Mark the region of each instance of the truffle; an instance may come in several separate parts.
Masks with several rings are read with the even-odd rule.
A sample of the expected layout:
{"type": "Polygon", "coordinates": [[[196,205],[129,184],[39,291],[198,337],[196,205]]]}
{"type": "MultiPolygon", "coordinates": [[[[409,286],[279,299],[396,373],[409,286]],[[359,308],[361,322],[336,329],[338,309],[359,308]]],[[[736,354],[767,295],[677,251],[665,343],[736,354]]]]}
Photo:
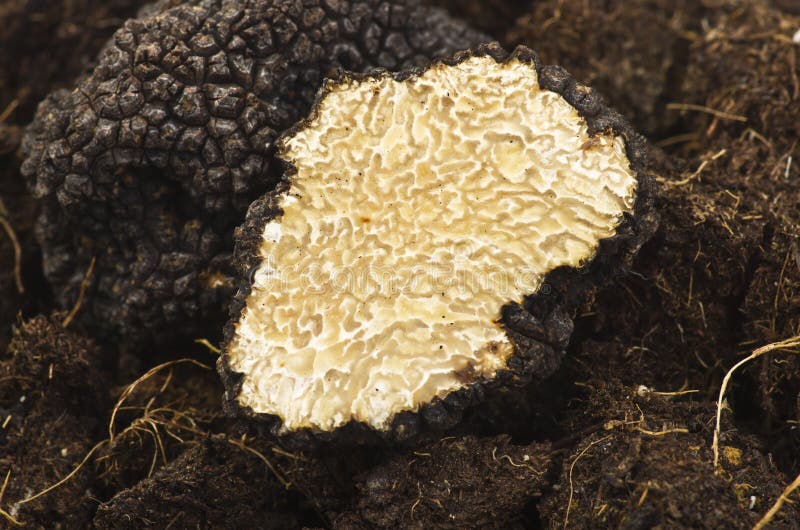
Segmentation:
{"type": "Polygon", "coordinates": [[[167,1],[145,11],[153,15],[131,20],[117,31],[99,58],[99,65],[72,91],[53,92],[40,106],[22,144],[27,157],[22,169],[31,190],[43,204],[37,235],[44,253],[44,269],[61,306],[72,307],[92,257],[97,260],[81,311],[84,321],[110,338],[121,337],[129,345],[190,335],[224,322],[224,309],[235,288],[228,269],[234,227],[242,222],[248,204],[274,186],[276,171],[270,169],[276,136],[307,113],[324,76],[338,68],[360,71],[374,67],[401,68],[486,41],[485,37],[434,8],[421,8],[416,0],[377,1],[198,0],[171,7],[167,1]]]}
{"type": "Polygon", "coordinates": [[[652,232],[651,214],[650,184],[644,170],[643,143],[618,114],[606,108],[593,90],[577,84],[559,67],[541,67],[532,51],[520,47],[511,55],[494,44],[400,73],[346,74],[325,84],[309,117],[287,132],[278,142],[279,155],[289,168],[278,187],[254,204],[237,236],[236,262],[245,279],[233,303],[220,369],[226,382],[228,408],[271,420],[275,433],[328,433],[348,425],[396,439],[410,437],[424,425],[444,427],[489,386],[546,376],[556,368],[573,329],[568,313],[587,290],[611,276],[652,232]]]}

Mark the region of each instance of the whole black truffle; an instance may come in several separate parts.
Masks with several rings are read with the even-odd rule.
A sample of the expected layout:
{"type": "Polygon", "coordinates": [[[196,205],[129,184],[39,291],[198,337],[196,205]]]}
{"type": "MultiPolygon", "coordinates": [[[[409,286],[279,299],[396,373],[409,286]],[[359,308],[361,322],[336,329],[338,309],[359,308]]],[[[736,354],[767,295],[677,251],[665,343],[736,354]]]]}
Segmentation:
{"type": "Polygon", "coordinates": [[[23,143],[27,158],[22,168],[31,190],[43,203],[37,235],[43,249],[45,272],[62,306],[72,306],[92,257],[97,260],[81,313],[83,320],[111,337],[120,336],[133,346],[203,332],[207,323],[219,323],[233,290],[229,267],[233,227],[242,222],[247,206],[275,184],[275,171],[270,167],[275,137],[307,112],[325,75],[339,68],[361,71],[378,66],[391,69],[420,64],[434,57],[483,42],[486,38],[434,8],[420,7],[416,0],[366,1],[329,0],[199,0],[169,8],[170,2],[155,5],[146,17],[127,21],[102,52],[97,67],[71,91],[54,92],[42,103],[23,143]]]}
{"type": "Polygon", "coordinates": [[[570,313],[592,288],[607,281],[630,260],[654,229],[651,183],[645,172],[644,141],[590,89],[578,84],[558,67],[541,67],[532,51],[521,47],[510,55],[494,44],[397,74],[346,75],[325,84],[310,115],[278,140],[279,155],[290,168],[277,188],[251,206],[246,223],[237,234],[236,263],[244,280],[235,300],[219,367],[226,384],[228,409],[267,420],[276,433],[326,434],[347,426],[398,440],[413,436],[424,424],[441,428],[452,424],[467,404],[479,400],[487,387],[519,383],[551,374],[558,365],[572,333],[570,313]]]}

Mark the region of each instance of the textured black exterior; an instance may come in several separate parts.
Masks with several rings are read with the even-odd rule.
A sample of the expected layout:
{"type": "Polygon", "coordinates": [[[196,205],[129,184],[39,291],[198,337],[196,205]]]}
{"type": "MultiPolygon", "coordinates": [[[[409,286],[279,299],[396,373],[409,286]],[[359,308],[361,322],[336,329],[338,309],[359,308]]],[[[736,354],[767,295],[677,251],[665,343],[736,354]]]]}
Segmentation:
{"type": "MultiPolygon", "coordinates": [[[[601,240],[594,258],[581,269],[563,267],[550,272],[538,292],[526,297],[523,304],[510,303],[503,307],[501,322],[516,350],[504,369],[491,380],[479,379],[441,399],[437,398],[417,411],[402,412],[396,416],[389,431],[378,433],[365,424],[353,421],[332,432],[297,431],[284,435],[286,442],[309,446],[318,441],[370,442],[382,440],[406,442],[427,431],[442,431],[458,423],[465,408],[481,401],[486,391],[499,386],[519,386],[535,379],[544,379],[558,369],[573,331],[572,313],[591,291],[607,283],[625,270],[638,250],[655,232],[658,220],[653,207],[654,183],[646,171],[645,142],[619,113],[605,106],[601,97],[587,87],[580,85],[562,68],[555,66],[541,66],[535,53],[526,47],[519,47],[510,54],[496,44],[488,44],[438,60],[434,63],[453,65],[473,56],[489,55],[499,62],[518,59],[535,67],[541,87],[559,94],[586,120],[591,135],[609,131],[624,138],[627,156],[639,182],[633,215],[626,215],[614,236],[601,240]]],[[[249,407],[240,407],[236,398],[240,390],[242,376],[229,369],[227,350],[251,289],[252,273],[259,264],[259,252],[264,224],[283,214],[279,206],[281,194],[288,190],[296,170],[289,164],[281,182],[273,191],[251,204],[245,224],[237,229],[234,262],[241,282],[230,308],[232,320],[225,327],[225,348],[218,362],[218,368],[226,387],[225,406],[228,413],[256,419],[266,429],[277,435],[281,425],[280,419],[272,415],[254,413],[249,407]]],[[[389,76],[401,80],[420,74],[426,68],[412,68],[398,73],[378,72],[367,74],[342,73],[332,84],[375,76],[389,76]]],[[[319,103],[332,85],[326,84],[319,94],[309,117],[288,130],[277,144],[313,120],[319,103]]]]}
{"type": "Polygon", "coordinates": [[[278,173],[272,161],[276,136],[308,112],[322,80],[340,67],[360,72],[377,66],[392,69],[422,64],[438,56],[485,42],[487,38],[435,8],[421,7],[416,0],[191,0],[173,7],[173,0],[164,0],[143,10],[143,18],[129,20],[113,37],[99,58],[99,64],[74,90],[53,92],[40,106],[35,120],[27,130],[23,146],[27,158],[22,168],[30,189],[43,203],[37,234],[44,253],[44,269],[62,307],[72,307],[92,256],[98,260],[80,314],[84,323],[108,338],[119,338],[132,347],[205,333],[223,324],[225,309],[236,288],[229,269],[234,227],[241,223],[249,203],[275,186],[278,173]]]}

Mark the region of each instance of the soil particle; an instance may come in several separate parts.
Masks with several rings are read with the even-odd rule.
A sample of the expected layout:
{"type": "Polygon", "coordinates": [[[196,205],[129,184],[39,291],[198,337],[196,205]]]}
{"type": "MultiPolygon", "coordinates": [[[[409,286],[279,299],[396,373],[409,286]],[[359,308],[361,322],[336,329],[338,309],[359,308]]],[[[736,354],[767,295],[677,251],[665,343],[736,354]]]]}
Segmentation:
{"type": "MultiPolygon", "coordinates": [[[[683,399],[658,396],[647,390],[611,383],[587,389],[587,400],[592,404],[581,413],[580,424],[601,422],[595,430],[578,441],[564,460],[560,475],[551,492],[539,505],[540,515],[551,527],[644,529],[649,528],[750,528],[779,496],[786,479],[776,468],[755,438],[741,435],[727,421],[722,444],[721,468],[714,473],[710,443],[713,413],[712,407],[683,399]]],[[[776,528],[800,528],[800,514],[794,506],[780,513],[774,522],[776,528]]]]}
{"type": "Polygon", "coordinates": [[[90,489],[92,474],[90,468],[84,468],[66,484],[48,495],[27,503],[18,503],[23,499],[50,486],[72,471],[94,444],[94,439],[100,427],[98,420],[107,401],[107,376],[99,368],[101,353],[91,341],[61,328],[62,313],[49,317],[40,316],[24,322],[15,330],[7,353],[0,362],[0,414],[3,427],[0,431],[0,469],[10,471],[10,478],[2,498],[2,507],[18,520],[33,528],[86,527],[96,504],[90,489]]]}
{"type": "Polygon", "coordinates": [[[121,492],[108,502],[100,506],[94,521],[94,527],[100,529],[178,528],[271,529],[299,528],[303,524],[298,519],[297,508],[292,499],[259,457],[232,444],[222,435],[207,438],[194,446],[168,465],[130,489],[121,492]]]}
{"type": "Polygon", "coordinates": [[[499,40],[505,32],[512,25],[514,20],[522,14],[531,2],[527,0],[496,0],[492,1],[482,0],[425,0],[428,4],[444,7],[455,17],[466,21],[476,28],[484,31],[499,40]]]}
{"type": "Polygon", "coordinates": [[[470,437],[448,438],[409,453],[396,454],[386,461],[356,478],[357,495],[355,505],[335,519],[333,527],[343,529],[374,528],[508,528],[519,523],[525,506],[539,496],[546,482],[546,474],[550,463],[549,444],[513,445],[509,436],[484,438],[470,437]]]}
{"type": "MultiPolygon", "coordinates": [[[[684,145],[684,152],[693,154],[707,150],[710,146],[743,139],[754,148],[761,144],[763,156],[769,154],[760,167],[768,172],[779,157],[783,157],[782,174],[786,164],[786,155],[795,150],[800,127],[800,50],[791,38],[800,26],[800,17],[787,14],[773,8],[765,0],[755,0],[708,11],[703,21],[704,31],[694,39],[681,90],[681,102],[696,106],[684,110],[681,133],[694,134],[693,140],[684,145]]],[[[790,172],[797,176],[800,168],[790,167],[790,172]]],[[[757,164],[763,157],[751,161],[757,164]]]]}
{"type": "Polygon", "coordinates": [[[581,82],[599,91],[609,104],[631,120],[637,130],[650,136],[664,132],[676,116],[665,115],[665,103],[673,97],[674,89],[678,86],[689,46],[688,34],[699,27],[703,4],[694,0],[606,0],[573,2],[533,2],[502,39],[507,48],[523,44],[535,49],[545,64],[560,64],[581,82]]]}

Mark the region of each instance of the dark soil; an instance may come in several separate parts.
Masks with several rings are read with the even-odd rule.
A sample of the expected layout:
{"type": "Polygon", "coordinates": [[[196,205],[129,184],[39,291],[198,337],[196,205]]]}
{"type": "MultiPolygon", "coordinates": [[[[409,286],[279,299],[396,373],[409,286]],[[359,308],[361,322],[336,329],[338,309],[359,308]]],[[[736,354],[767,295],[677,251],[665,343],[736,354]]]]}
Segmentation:
{"type": "Polygon", "coordinates": [[[97,346],[85,338],[63,329],[61,323],[65,315],[57,314],[52,317],[36,317],[18,327],[0,366],[0,414],[3,418],[3,428],[0,432],[0,465],[9,478],[4,493],[4,508],[10,516],[34,527],[51,528],[55,525],[70,527],[83,527],[91,521],[96,505],[91,488],[93,477],[91,467],[83,469],[62,487],[31,502],[19,502],[46,488],[72,471],[92,447],[101,433],[109,399],[107,374],[99,369],[101,356],[97,346]]]}
{"type": "MultiPolygon", "coordinates": [[[[716,14],[711,19],[711,35],[698,43],[698,52],[689,65],[689,77],[699,81],[685,87],[686,100],[726,112],[738,118],[728,119],[702,113],[686,119],[684,127],[698,132],[700,143],[692,143],[684,148],[693,153],[712,146],[711,151],[726,152],[710,167],[711,171],[703,180],[714,180],[725,187],[727,209],[722,210],[730,218],[729,227],[736,233],[761,231],[761,239],[752,248],[753,255],[737,315],[740,345],[746,348],[800,334],[800,59],[800,47],[786,38],[800,29],[800,16],[788,16],[759,4],[716,14]]],[[[800,359],[795,355],[763,358],[750,375],[750,390],[740,396],[758,403],[752,412],[753,429],[768,436],[778,456],[796,470],[799,441],[796,425],[800,417],[800,359]]]]}
{"type": "Polygon", "coordinates": [[[545,64],[559,64],[572,73],[575,78],[597,90],[607,98],[608,103],[629,118],[640,132],[652,136],[670,129],[677,116],[665,113],[665,103],[675,98],[675,91],[685,73],[685,63],[694,32],[700,28],[704,10],[698,0],[603,0],[605,1],[535,2],[502,38],[503,44],[510,47],[524,43],[537,51],[545,64]]]}
{"type": "Polygon", "coordinates": [[[511,22],[523,14],[532,2],[531,0],[497,0],[493,1],[479,0],[425,0],[427,4],[442,7],[458,18],[468,21],[476,28],[484,31],[499,41],[511,22]]]}
{"type": "Polygon", "coordinates": [[[497,527],[508,528],[522,523],[524,509],[529,502],[539,497],[547,482],[545,477],[551,460],[549,444],[513,445],[508,435],[492,438],[448,438],[429,446],[423,446],[412,452],[393,455],[385,462],[356,477],[356,494],[354,503],[334,520],[334,528],[474,528],[497,527]]]}
{"type": "MultiPolygon", "coordinates": [[[[679,398],[657,396],[649,390],[612,383],[587,389],[591,406],[576,421],[600,421],[602,427],[578,440],[570,456],[566,458],[551,493],[538,504],[541,517],[549,527],[646,529],[651,528],[751,528],[783,489],[783,478],[756,438],[744,436],[726,426],[726,435],[721,444],[721,469],[715,472],[708,441],[714,426],[704,419],[715,415],[711,407],[679,398]]],[[[775,528],[800,528],[800,512],[790,506],[774,520],[775,528]]]]}
{"type": "Polygon", "coordinates": [[[21,138],[21,130],[19,126],[0,123],[0,225],[0,266],[0,350],[5,350],[10,338],[10,324],[15,319],[17,312],[23,309],[28,313],[43,305],[39,300],[46,297],[46,289],[38,262],[39,254],[33,235],[33,225],[37,211],[36,205],[25,188],[14,157],[14,152],[18,146],[21,138]],[[25,297],[26,286],[29,296],[25,297]]]}
{"type": "Polygon", "coordinates": [[[231,444],[225,437],[215,436],[202,440],[152,476],[141,481],[133,487],[123,491],[98,509],[94,524],[97,529],[138,529],[143,527],[166,528],[251,528],[278,529],[302,527],[302,503],[297,501],[298,494],[289,494],[256,454],[245,451],[231,444]]]}
{"type": "MultiPolygon", "coordinates": [[[[604,95],[650,138],[650,171],[659,183],[660,228],[638,255],[627,275],[592,296],[578,312],[568,355],[552,378],[496,397],[472,412],[443,439],[405,448],[323,448],[315,454],[289,451],[250,427],[222,416],[222,388],[212,368],[216,356],[205,347],[188,343],[177,349],[117,359],[115,344],[95,344],[74,323],[63,329],[64,313],[49,316],[53,302],[43,277],[32,228],[37,206],[22,189],[16,153],[21,133],[40,97],[79,76],[119,20],[136,10],[132,3],[33,4],[12,1],[0,9],[0,64],[0,108],[19,98],[16,109],[0,120],[0,199],[21,246],[22,294],[14,278],[14,251],[6,231],[0,231],[0,353],[0,483],[11,470],[0,497],[0,525],[21,521],[29,528],[471,528],[752,528],[800,471],[800,361],[797,350],[774,351],[738,371],[731,380],[722,424],[720,469],[714,470],[711,448],[717,395],[725,372],[754,348],[800,334],[800,47],[791,41],[800,24],[794,3],[777,0],[726,1],[612,0],[511,2],[439,1],[508,45],[526,44],[604,95]],[[59,487],[30,502],[19,502],[66,477],[88,456],[84,465],[59,487]]],[[[784,503],[770,528],[800,528],[800,503],[784,503]]]]}

